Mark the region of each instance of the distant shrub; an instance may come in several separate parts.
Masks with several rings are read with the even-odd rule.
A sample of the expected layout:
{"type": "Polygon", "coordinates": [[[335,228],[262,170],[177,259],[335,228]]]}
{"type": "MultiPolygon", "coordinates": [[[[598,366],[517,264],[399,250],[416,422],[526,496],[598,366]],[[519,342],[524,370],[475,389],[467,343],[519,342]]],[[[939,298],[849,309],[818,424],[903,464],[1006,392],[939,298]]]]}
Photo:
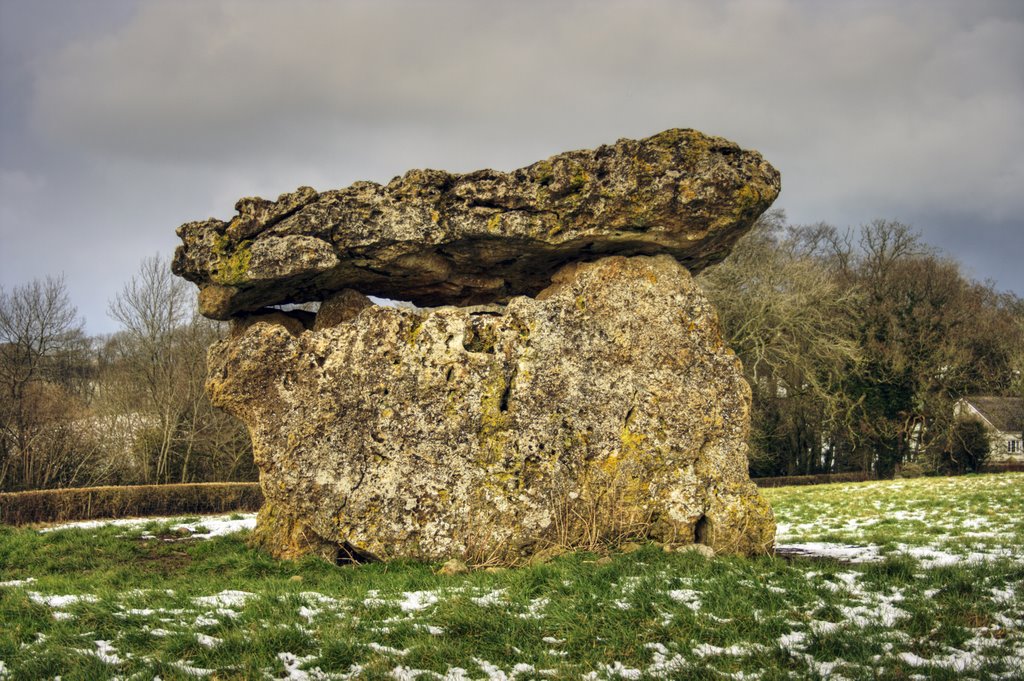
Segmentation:
{"type": "Polygon", "coordinates": [[[116,486],[32,491],[0,494],[0,524],[16,525],[31,523],[159,515],[173,515],[258,510],[264,499],[258,483],[203,483],[191,484],[116,486]]]}
{"type": "Polygon", "coordinates": [[[1001,462],[999,463],[985,464],[980,472],[987,473],[1024,472],[1024,462],[1020,463],[1016,462],[1001,462]]]}
{"type": "Polygon", "coordinates": [[[916,478],[921,477],[930,472],[925,466],[917,462],[904,462],[899,468],[898,473],[898,477],[903,478],[916,478]]]}
{"type": "Polygon", "coordinates": [[[794,476],[752,478],[752,481],[760,487],[768,488],[772,487],[795,486],[867,481],[875,478],[870,472],[859,471],[855,472],[794,476]]]}
{"type": "Polygon", "coordinates": [[[937,468],[939,473],[954,475],[978,472],[983,468],[989,456],[991,444],[985,427],[979,420],[969,419],[960,421],[954,426],[947,447],[940,453],[937,468]]]}

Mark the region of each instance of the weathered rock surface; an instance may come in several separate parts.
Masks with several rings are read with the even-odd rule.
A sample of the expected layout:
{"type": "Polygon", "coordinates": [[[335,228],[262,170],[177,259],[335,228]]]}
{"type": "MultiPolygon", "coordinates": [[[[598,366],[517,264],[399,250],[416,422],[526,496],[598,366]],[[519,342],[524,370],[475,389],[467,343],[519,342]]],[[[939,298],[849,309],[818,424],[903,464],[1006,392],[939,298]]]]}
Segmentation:
{"type": "MultiPolygon", "coordinates": [[[[266,499],[254,537],[275,555],[287,558],[313,552],[334,560],[345,555],[518,563],[549,549],[645,537],[671,544],[703,543],[718,553],[757,554],[771,549],[774,538],[773,512],[748,478],[746,454],[750,393],[735,355],[722,344],[715,314],[687,271],[668,254],[655,257],[611,257],[563,268],[536,298],[514,297],[503,307],[412,309],[373,306],[352,291],[341,294],[315,319],[271,312],[235,322],[231,336],[210,348],[208,389],[214,402],[242,419],[250,429],[266,499]]],[[[410,184],[405,179],[387,189],[359,188],[380,197],[410,184]]],[[[711,258],[713,236],[696,258],[711,258]]]]}
{"type": "Polygon", "coordinates": [[[567,152],[509,173],[486,170],[460,175],[434,170],[413,170],[383,186],[368,181],[320,194],[306,186],[273,202],[257,198],[242,199],[235,207],[239,214],[228,223],[214,219],[182,225],[177,231],[183,242],[174,256],[174,272],[200,285],[200,312],[217,320],[270,305],[322,300],[343,289],[430,305],[504,302],[514,295],[534,295],[549,285],[551,275],[568,262],[595,260],[608,255],[670,254],[694,272],[725,257],[732,245],[779,194],[779,174],[758,153],[743,150],[729,141],[690,130],[670,130],[643,140],[624,140],[592,150],[567,152]]]}

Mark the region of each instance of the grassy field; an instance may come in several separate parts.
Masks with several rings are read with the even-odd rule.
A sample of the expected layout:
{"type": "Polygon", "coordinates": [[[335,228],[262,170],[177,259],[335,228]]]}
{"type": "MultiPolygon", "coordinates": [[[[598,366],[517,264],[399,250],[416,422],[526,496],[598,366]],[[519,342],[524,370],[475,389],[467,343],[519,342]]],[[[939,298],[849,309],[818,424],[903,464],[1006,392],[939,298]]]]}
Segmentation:
{"type": "MultiPolygon", "coordinates": [[[[452,576],[435,575],[436,566],[406,563],[339,568],[316,562],[280,563],[246,547],[244,532],[200,538],[233,527],[203,519],[184,529],[171,524],[93,526],[45,532],[0,527],[0,678],[21,679],[236,679],[690,679],[1024,679],[1024,473],[944,479],[925,479],[766,490],[779,519],[781,556],[749,560],[665,552],[653,545],[625,555],[573,554],[533,568],[452,576]]],[[[238,517],[233,526],[245,526],[250,519],[238,517]]]]}

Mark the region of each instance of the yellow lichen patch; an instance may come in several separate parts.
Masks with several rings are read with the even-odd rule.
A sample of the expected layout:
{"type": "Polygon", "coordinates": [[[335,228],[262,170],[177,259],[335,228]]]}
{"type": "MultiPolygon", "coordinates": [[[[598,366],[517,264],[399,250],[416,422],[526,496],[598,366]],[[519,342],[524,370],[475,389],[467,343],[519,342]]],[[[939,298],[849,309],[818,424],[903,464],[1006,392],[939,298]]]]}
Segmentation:
{"type": "Polygon", "coordinates": [[[692,185],[691,180],[687,179],[679,183],[678,190],[678,200],[683,203],[687,203],[694,200],[697,196],[697,194],[692,185]]]}
{"type": "Polygon", "coordinates": [[[423,328],[423,318],[417,318],[407,330],[405,336],[406,342],[410,345],[415,344],[423,328]]]}
{"type": "Polygon", "coordinates": [[[613,452],[613,453],[606,457],[601,461],[599,462],[598,466],[609,479],[614,479],[617,475],[619,470],[620,458],[618,454],[613,452]]]}
{"type": "Polygon", "coordinates": [[[554,174],[552,164],[548,161],[542,161],[534,164],[533,168],[534,178],[536,182],[542,185],[550,184],[554,178],[554,174]]]}
{"type": "Polygon", "coordinates": [[[226,285],[237,285],[246,281],[252,254],[250,249],[252,240],[245,240],[233,245],[227,236],[220,235],[215,238],[212,251],[216,257],[216,261],[211,273],[211,280],[217,284],[226,285]]]}
{"type": "Polygon", "coordinates": [[[573,168],[573,171],[570,177],[569,188],[571,192],[575,193],[581,191],[588,184],[591,178],[588,172],[578,165],[573,168]]]}
{"type": "Polygon", "coordinates": [[[622,448],[621,450],[624,456],[630,456],[636,454],[647,437],[645,434],[631,431],[628,427],[621,428],[620,437],[622,448]]]}
{"type": "Polygon", "coordinates": [[[480,462],[486,465],[491,465],[501,461],[504,455],[506,442],[510,435],[508,431],[509,417],[502,404],[506,396],[506,391],[511,390],[511,386],[507,383],[500,366],[493,365],[483,382],[480,407],[480,430],[478,434],[480,453],[480,462]]]}
{"type": "MultiPolygon", "coordinates": [[[[634,171],[637,175],[654,173],[655,169],[654,166],[638,156],[634,155],[632,159],[634,171]]],[[[632,196],[628,197],[632,199],[632,196]]]]}
{"type": "Polygon", "coordinates": [[[736,214],[742,214],[758,207],[762,200],[761,192],[752,184],[748,183],[743,185],[735,192],[734,197],[736,201],[736,214]]]}

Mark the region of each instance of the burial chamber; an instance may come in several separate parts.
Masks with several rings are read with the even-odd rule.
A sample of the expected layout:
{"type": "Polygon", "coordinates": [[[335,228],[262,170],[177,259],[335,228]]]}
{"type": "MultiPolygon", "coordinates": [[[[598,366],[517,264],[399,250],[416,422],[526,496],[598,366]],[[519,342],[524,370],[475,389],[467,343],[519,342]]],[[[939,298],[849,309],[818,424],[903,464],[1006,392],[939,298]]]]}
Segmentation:
{"type": "Polygon", "coordinates": [[[690,274],[721,259],[779,193],[779,174],[756,153],[692,130],[671,130],[650,138],[562,154],[510,173],[412,171],[384,186],[366,182],[322,194],[304,188],[273,201],[242,199],[233,220],[183,224],[174,271],[199,285],[202,313],[231,320],[230,334],[209,349],[207,388],[213,403],[240,418],[249,427],[265,498],[253,539],[276,556],[291,558],[313,553],[335,561],[398,558],[515,564],[552,549],[593,548],[646,537],[675,547],[701,542],[722,553],[750,555],[772,550],[775,527],[770,507],[749,479],[746,459],[750,395],[738,358],[723,344],[716,315],[690,274]],[[429,307],[376,306],[367,295],[398,297],[429,307]],[[316,314],[267,307],[312,300],[322,301],[316,314]]]}

